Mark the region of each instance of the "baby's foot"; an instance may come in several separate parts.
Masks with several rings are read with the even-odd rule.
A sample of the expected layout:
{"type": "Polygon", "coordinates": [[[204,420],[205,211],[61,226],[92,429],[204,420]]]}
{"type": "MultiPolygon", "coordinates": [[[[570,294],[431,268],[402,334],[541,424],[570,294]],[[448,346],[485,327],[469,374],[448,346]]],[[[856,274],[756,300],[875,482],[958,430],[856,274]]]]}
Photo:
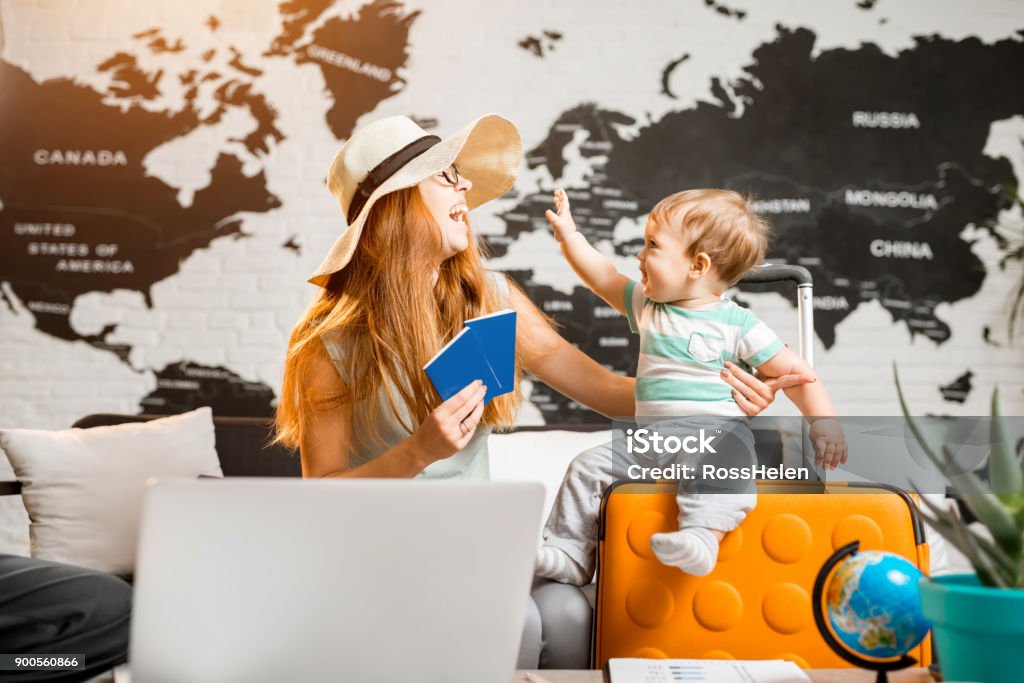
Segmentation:
{"type": "Polygon", "coordinates": [[[581,586],[589,584],[592,578],[587,571],[564,551],[554,546],[545,545],[537,551],[535,574],[563,583],[581,586]]]}
{"type": "Polygon", "coordinates": [[[719,548],[719,542],[713,532],[708,529],[699,527],[687,527],[676,532],[652,534],[650,544],[652,549],[660,562],[666,565],[673,566],[688,574],[702,576],[711,572],[716,564],[719,548]]]}

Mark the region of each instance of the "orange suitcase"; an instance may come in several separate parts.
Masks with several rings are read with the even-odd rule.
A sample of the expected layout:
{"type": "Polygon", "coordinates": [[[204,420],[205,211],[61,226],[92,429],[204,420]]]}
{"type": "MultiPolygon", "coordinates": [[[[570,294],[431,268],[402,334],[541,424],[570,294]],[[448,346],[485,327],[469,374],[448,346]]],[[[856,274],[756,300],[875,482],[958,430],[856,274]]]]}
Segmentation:
{"type": "MultiPolygon", "coordinates": [[[[929,570],[929,551],[913,497],[891,486],[759,481],[757,506],[738,528],[723,538],[717,565],[709,576],[695,577],[659,563],[648,545],[651,534],[677,529],[676,484],[619,481],[605,492],[601,509],[598,554],[598,589],[592,636],[592,662],[597,669],[612,657],[683,658],[787,659],[803,667],[836,668],[852,666],[830,649],[816,629],[811,603],[814,581],[820,568],[834,551],[857,539],[861,550],[886,550],[903,556],[925,573],[929,570]]],[[[810,273],[800,266],[770,265],[757,267],[743,277],[744,284],[791,282],[797,287],[799,354],[813,367],[813,285],[810,273]]],[[[909,655],[926,667],[931,661],[930,634],[909,655]]]]}
{"type": "MultiPolygon", "coordinates": [[[[830,649],[816,629],[810,601],[817,572],[835,550],[857,539],[862,550],[884,550],[904,556],[926,574],[929,567],[929,553],[913,496],[892,487],[853,484],[825,485],[823,494],[799,491],[822,491],[821,483],[758,482],[758,506],[722,543],[717,567],[707,576],[695,577],[659,563],[648,545],[651,534],[676,529],[675,484],[620,481],[607,489],[602,502],[598,556],[598,590],[593,632],[593,665],[600,669],[612,657],[683,658],[787,659],[805,668],[838,668],[851,666],[830,649]]],[[[931,662],[930,634],[910,655],[925,667],[931,662]]]]}

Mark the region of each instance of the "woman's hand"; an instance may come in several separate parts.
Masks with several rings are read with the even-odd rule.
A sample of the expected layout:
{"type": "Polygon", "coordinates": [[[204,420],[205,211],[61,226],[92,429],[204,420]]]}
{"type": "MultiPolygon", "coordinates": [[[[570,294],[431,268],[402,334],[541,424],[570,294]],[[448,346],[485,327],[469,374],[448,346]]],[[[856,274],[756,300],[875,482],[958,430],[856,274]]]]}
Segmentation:
{"type": "Polygon", "coordinates": [[[471,439],[483,414],[486,388],[480,380],[476,380],[442,403],[432,412],[409,438],[412,446],[425,467],[435,461],[448,457],[465,447],[471,439]]]}
{"type": "Polygon", "coordinates": [[[789,374],[767,380],[763,382],[753,375],[745,371],[734,363],[726,361],[726,369],[721,372],[721,378],[733,388],[733,396],[740,408],[750,417],[756,416],[773,402],[777,391],[815,381],[814,375],[796,374],[789,374]]]}

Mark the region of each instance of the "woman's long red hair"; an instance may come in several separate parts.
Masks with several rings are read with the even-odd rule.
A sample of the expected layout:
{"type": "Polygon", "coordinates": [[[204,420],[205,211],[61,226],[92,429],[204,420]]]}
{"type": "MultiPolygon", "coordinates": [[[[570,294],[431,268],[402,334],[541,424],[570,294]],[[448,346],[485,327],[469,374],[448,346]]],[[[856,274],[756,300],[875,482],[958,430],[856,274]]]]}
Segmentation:
{"type": "MultiPolygon", "coordinates": [[[[377,397],[382,387],[391,411],[411,433],[441,401],[422,367],[462,329],[465,320],[502,309],[505,303],[484,269],[480,253],[472,237],[468,248],[436,266],[442,235],[415,186],[387,194],[373,204],[351,262],[331,278],[299,320],[291,335],[285,362],[284,377],[275,416],[277,442],[298,450],[311,413],[377,397]],[[346,389],[339,395],[321,396],[309,389],[311,368],[329,358],[323,340],[336,341],[346,354],[333,361],[346,389]],[[402,419],[404,404],[413,423],[402,419]]],[[[483,413],[482,424],[500,429],[512,427],[523,397],[519,389],[520,364],[516,362],[516,390],[492,400],[483,413]]],[[[360,417],[370,432],[357,434],[360,443],[381,445],[382,403],[369,399],[360,417]]]]}

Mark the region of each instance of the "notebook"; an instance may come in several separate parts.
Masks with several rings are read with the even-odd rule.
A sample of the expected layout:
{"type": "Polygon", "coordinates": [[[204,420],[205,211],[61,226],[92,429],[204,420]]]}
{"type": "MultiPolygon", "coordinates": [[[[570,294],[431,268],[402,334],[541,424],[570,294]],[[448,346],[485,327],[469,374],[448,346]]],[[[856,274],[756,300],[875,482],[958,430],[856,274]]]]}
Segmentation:
{"type": "Polygon", "coordinates": [[[442,400],[446,400],[474,381],[480,379],[487,387],[484,400],[485,405],[497,396],[511,392],[514,388],[516,313],[510,308],[466,321],[464,328],[423,367],[442,400]]]}
{"type": "Polygon", "coordinates": [[[663,660],[630,658],[612,658],[605,664],[605,680],[611,683],[761,683],[811,683],[811,679],[794,663],[783,660],[719,660],[667,659],[663,660]]]}

